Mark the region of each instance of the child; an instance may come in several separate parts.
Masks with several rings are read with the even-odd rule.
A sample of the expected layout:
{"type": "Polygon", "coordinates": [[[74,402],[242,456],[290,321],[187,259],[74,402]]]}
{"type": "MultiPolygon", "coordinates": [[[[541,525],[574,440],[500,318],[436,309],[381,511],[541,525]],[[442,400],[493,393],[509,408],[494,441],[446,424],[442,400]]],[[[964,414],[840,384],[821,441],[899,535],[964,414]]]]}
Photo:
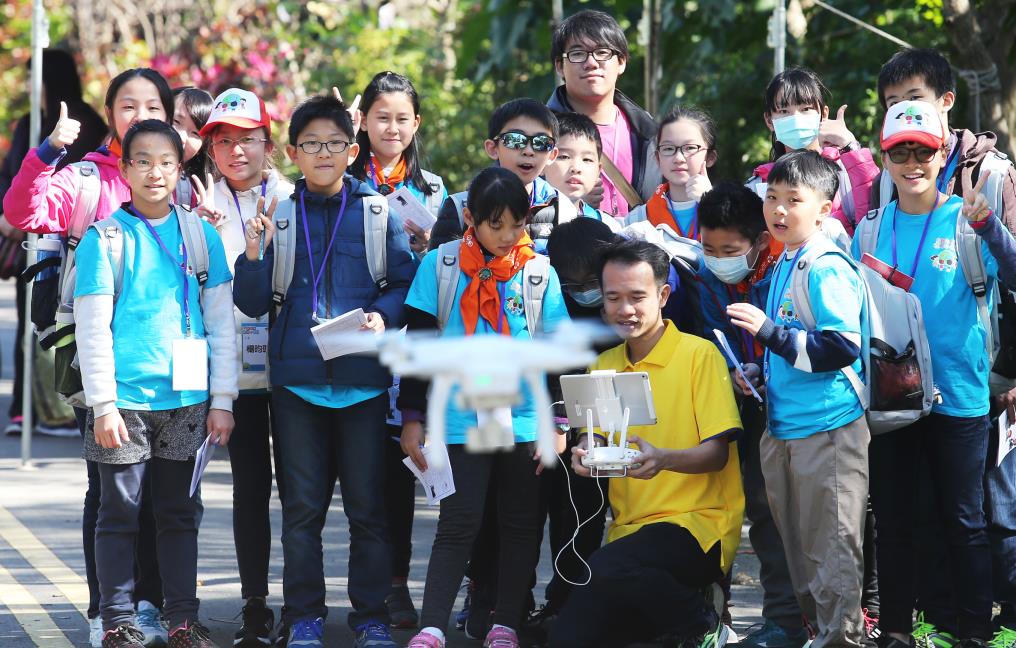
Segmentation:
{"type": "MultiPolygon", "coordinates": [[[[238,433],[231,437],[228,448],[233,481],[233,532],[243,600],[242,624],[235,637],[235,645],[257,647],[269,640],[274,624],[274,612],[264,604],[268,593],[268,575],[272,533],[269,511],[273,477],[273,449],[278,470],[280,446],[272,419],[266,369],[268,315],[253,319],[235,308],[237,356],[241,369],[239,381],[240,395],[234,408],[238,433]]],[[[228,260],[235,260],[246,248],[245,224],[275,203],[292,195],[293,185],[273,170],[271,156],[275,149],[271,136],[271,120],[262,100],[247,90],[231,88],[216,96],[208,119],[200,131],[220,179],[213,187],[215,211],[209,214],[221,236],[228,260]]],[[[281,498],[284,488],[280,478],[278,485],[281,498]]]]}
{"type": "MultiPolygon", "coordinates": [[[[316,96],[303,103],[291,117],[287,154],[305,176],[296,184],[294,197],[277,208],[279,227],[293,227],[296,248],[292,279],[269,330],[271,396],[281,460],[277,468],[282,482],[285,625],[290,626],[288,645],[321,646],[326,608],[321,534],[337,476],[341,482],[344,511],[351,527],[349,593],[354,606],[347,621],[356,634],[355,647],[393,647],[384,600],[390,589],[391,558],[384,509],[384,463],[385,419],[392,376],[372,357],[351,354],[324,361],[309,329],[315,324],[359,308],[367,314],[363,329],[378,333],[401,328],[404,304],[415,266],[399,216],[389,212],[386,227],[386,283],[375,282],[368,266],[365,228],[374,213],[365,208],[364,199],[377,194],[366,184],[343,174],[358,151],[351,120],[344,104],[331,96],[316,96]]],[[[261,214],[249,221],[245,253],[236,260],[234,298],[241,311],[251,317],[263,317],[273,307],[273,272],[277,251],[270,245],[275,229],[271,213],[261,214]],[[263,260],[260,255],[260,232],[265,231],[263,260]]]]}
{"type": "MultiPolygon", "coordinates": [[[[54,130],[42,144],[28,153],[3,200],[5,218],[16,228],[41,234],[66,234],[81,190],[79,166],[56,170],[67,151],[78,140],[81,124],[68,116],[62,105],[54,130]]],[[[105,219],[131,198],[130,188],[119,170],[121,142],[129,126],[138,121],[154,118],[170,122],[175,114],[171,88],[159,72],[146,68],[136,68],[122,72],[111,81],[105,97],[105,116],[110,125],[110,144],[85,155],[84,161],[97,169],[100,181],[97,202],[92,216],[97,222],[105,219]]],[[[143,515],[141,519],[142,531],[138,552],[140,578],[134,591],[138,601],[140,627],[147,636],[165,639],[165,631],[158,622],[158,604],[162,599],[162,585],[159,581],[152,517],[143,515]]],[[[95,577],[94,526],[101,496],[98,466],[88,460],[88,484],[83,515],[84,553],[89,586],[90,639],[94,647],[101,644],[102,624],[99,615],[99,587],[95,577]]],[[[80,434],[85,437],[85,409],[75,408],[80,434]]]]}
{"type": "MultiPolygon", "coordinates": [[[[365,181],[383,196],[406,186],[414,196],[436,216],[447,195],[442,178],[422,168],[419,139],[417,133],[421,121],[419,95],[409,78],[391,71],[376,74],[364,91],[360,106],[363,116],[361,128],[357,135],[360,151],[350,168],[350,173],[359,179],[365,181]]],[[[407,219],[405,226],[414,252],[421,255],[427,250],[430,232],[423,230],[407,219]]]]}
{"type": "Polygon", "coordinates": [[[697,205],[700,198],[711,186],[708,176],[708,169],[716,162],[715,139],[715,124],[709,115],[697,109],[677,105],[663,118],[657,135],[656,158],[665,179],[645,205],[634,209],[625,220],[626,225],[647,220],[655,226],[666,225],[681,237],[693,240],[699,240],[697,205]]]}
{"type": "Polygon", "coordinates": [[[75,306],[79,360],[88,412],[84,457],[98,463],[102,492],[95,541],[103,630],[102,648],[141,648],[146,637],[134,624],[133,602],[134,559],[144,473],[151,471],[152,500],[156,521],[170,648],[213,648],[207,629],[198,622],[197,575],[197,534],[202,511],[199,492],[188,495],[196,453],[207,439],[224,446],[233,430],[232,403],[237,393],[230,280],[231,276],[219,238],[211,226],[169,203],[181,170],[182,144],[172,126],[158,119],[134,123],[124,137],[120,169],[131,189],[131,201],[110,217],[117,222],[86,234],[77,251],[75,306]],[[196,273],[198,249],[187,249],[184,218],[200,229],[207,249],[207,277],[202,286],[196,273]],[[113,244],[99,239],[120,239],[120,266],[113,265],[113,244]]]}
{"type": "MultiPolygon", "coordinates": [[[[963,276],[957,244],[958,216],[966,217],[981,238],[981,255],[990,279],[1015,277],[1014,242],[979,192],[987,178],[985,174],[973,188],[964,177],[964,199],[942,193],[938,179],[948,163],[948,133],[934,104],[905,100],[890,107],[882,132],[883,163],[892,177],[899,198],[883,208],[881,220],[864,219],[863,228],[877,227],[874,250],[865,250],[885,262],[897,265],[914,280],[910,291],[920,299],[932,357],[935,383],[941,394],[930,415],[914,424],[874,438],[871,445],[872,499],[878,524],[877,550],[880,570],[881,628],[889,635],[888,646],[910,645],[915,592],[913,527],[918,467],[927,459],[931,469],[936,517],[944,523],[949,546],[949,589],[961,602],[955,620],[955,632],[933,632],[943,644],[981,645],[991,637],[991,558],[983,510],[982,480],[988,441],[989,360],[986,342],[988,334],[979,316],[975,294],[963,276]]],[[[863,230],[859,230],[853,246],[854,256],[860,259],[863,230]]],[[[995,287],[990,280],[985,298],[991,304],[995,287]]]]}
{"type": "Polygon", "coordinates": [[[564,80],[546,103],[555,112],[576,112],[586,115],[596,124],[603,143],[602,172],[596,188],[586,199],[593,207],[600,208],[622,220],[629,210],[649,199],[660,181],[660,170],[654,155],[657,126],[651,115],[615,88],[618,80],[625,71],[629,56],[628,43],[623,30],[613,17],[601,11],[582,10],[563,21],[555,29],[552,37],[551,60],[559,77],[564,80]]]}
{"type": "Polygon", "coordinates": [[[213,99],[209,92],[190,86],[173,89],[175,106],[173,124],[184,145],[184,170],[173,202],[190,206],[197,205],[196,197],[188,181],[193,176],[200,179],[205,177],[205,167],[209,148],[199,132],[207,121],[213,106],[213,99]],[[186,190],[191,192],[191,196],[181,196],[181,190],[186,183],[186,190]]]}
{"type": "MultiPolygon", "coordinates": [[[[837,185],[837,167],[814,150],[788,153],[771,168],[763,209],[770,234],[786,248],[772,274],[765,311],[749,303],[732,303],[725,309],[734,326],[746,331],[765,347],[763,370],[768,401],[768,431],[760,443],[761,465],[772,515],[783,542],[791,579],[800,605],[807,618],[818,621],[814,646],[860,646],[865,636],[861,608],[863,562],[862,538],[868,483],[868,444],[870,437],[862,406],[842,368],[849,367],[862,376],[860,349],[868,345],[862,338],[865,288],[858,274],[821,230],[823,220],[830,215],[837,185]],[[796,317],[789,287],[799,259],[806,253],[811,260],[809,298],[816,317],[816,329],[807,331],[796,317]]],[[[752,373],[758,376],[758,365],[752,364],[752,373]]],[[[743,391],[748,387],[737,377],[743,391]]]]}
{"type": "Polygon", "coordinates": [[[544,175],[550,185],[573,202],[579,215],[595,219],[607,224],[613,232],[619,231],[621,227],[617,219],[584,202],[583,198],[593,190],[599,177],[602,148],[600,136],[595,124],[587,117],[579,113],[562,113],[557,115],[559,128],[558,157],[546,166],[544,175]]]}
{"type": "MultiPolygon", "coordinates": [[[[522,98],[504,103],[495,110],[488,123],[488,138],[484,143],[485,152],[497,165],[514,173],[521,179],[529,196],[530,214],[526,219],[528,234],[534,241],[536,252],[545,250],[546,239],[555,225],[572,219],[577,216],[570,200],[560,200],[557,191],[541,177],[546,166],[557,158],[556,140],[558,135],[558,122],[556,116],[547,107],[532,99],[522,98]]],[[[451,195],[444,203],[432,233],[431,249],[436,249],[440,244],[461,237],[467,227],[463,215],[466,193],[451,195]]]]}
{"type": "MultiPolygon", "coordinates": [[[[532,457],[536,431],[532,400],[528,398],[510,411],[517,445],[508,454],[466,454],[464,446],[466,429],[476,426],[476,415],[449,403],[446,431],[449,457],[457,491],[442,501],[437,533],[428,569],[421,621],[422,631],[410,641],[410,648],[436,648],[445,646],[444,633],[475,536],[480,527],[489,482],[496,491],[500,538],[497,605],[484,647],[518,648],[517,628],[522,618],[529,580],[538,558],[538,480],[532,457]]],[[[471,183],[465,215],[469,228],[458,248],[460,273],[450,318],[441,331],[442,335],[506,335],[528,338],[533,334],[528,328],[521,279],[524,266],[536,256],[524,225],[530,202],[521,179],[506,169],[494,167],[481,171],[471,183]]],[[[439,289],[436,264],[443,262],[441,251],[433,251],[424,258],[406,300],[409,329],[438,329],[439,289]]],[[[402,448],[423,471],[427,465],[420,448],[423,442],[422,414],[427,409],[426,386],[421,381],[405,379],[398,402],[403,415],[402,448]]],[[[551,332],[568,318],[557,277],[551,267],[543,301],[542,328],[551,332]]]]}
{"type": "Polygon", "coordinates": [[[764,117],[767,128],[771,131],[772,146],[769,163],[758,166],[747,184],[761,196],[765,196],[765,184],[774,163],[788,151],[808,149],[819,152],[838,166],[839,188],[835,197],[831,215],[841,223],[848,234],[852,234],[856,223],[867,213],[871,184],[879,172],[869,150],[860,145],[846,126],[843,117],[847,106],[841,106],[835,119],[829,119],[829,108],[825,100],[828,91],[814,72],[804,68],[792,67],[774,76],[767,87],[764,100],[764,117]]]}

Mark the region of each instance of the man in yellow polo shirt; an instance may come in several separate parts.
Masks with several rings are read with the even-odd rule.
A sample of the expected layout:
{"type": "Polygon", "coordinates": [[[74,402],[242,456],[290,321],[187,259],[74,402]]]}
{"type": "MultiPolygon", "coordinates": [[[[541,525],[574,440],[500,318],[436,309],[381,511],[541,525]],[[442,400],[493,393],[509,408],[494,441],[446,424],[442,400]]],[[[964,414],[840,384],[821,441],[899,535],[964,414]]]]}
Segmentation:
{"type": "MultiPolygon", "coordinates": [[[[628,434],[641,453],[626,478],[613,478],[608,492],[614,520],[606,544],[590,557],[591,583],[573,590],[553,629],[549,645],[559,648],[624,645],[661,638],[708,648],[723,643],[726,630],[702,592],[729,571],[740,539],[744,502],[735,439],[742,429],[726,364],[712,343],[679,331],[661,312],[671,291],[668,284],[669,258],[663,249],[641,240],[615,243],[602,254],[600,280],[604,298],[604,317],[626,342],[601,354],[592,368],[649,373],[658,423],[653,426],[633,426],[628,434]]],[[[586,445],[584,438],[573,451],[572,466],[577,474],[588,476],[590,471],[580,464],[586,445]]]]}

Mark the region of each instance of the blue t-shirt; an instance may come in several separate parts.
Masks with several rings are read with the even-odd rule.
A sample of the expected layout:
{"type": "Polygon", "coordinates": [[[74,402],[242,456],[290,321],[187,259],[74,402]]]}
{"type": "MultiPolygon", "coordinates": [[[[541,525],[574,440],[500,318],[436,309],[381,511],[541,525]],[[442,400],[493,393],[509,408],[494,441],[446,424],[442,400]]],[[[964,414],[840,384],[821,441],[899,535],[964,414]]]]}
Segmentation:
{"type": "MultiPolygon", "coordinates": [[[[874,256],[888,264],[893,265],[892,241],[894,228],[896,233],[897,260],[900,271],[913,275],[914,281],[910,291],[920,299],[926,332],[932,357],[934,381],[941,393],[942,401],[933,405],[934,412],[957,417],[974,417],[986,414],[989,408],[988,379],[991,365],[985,347],[987,334],[979,319],[975,296],[964,277],[955,247],[956,222],[963,204],[959,196],[952,196],[934,211],[928,224],[927,214],[914,215],[898,210],[895,201],[886,206],[880,228],[874,256]],[[928,229],[923,246],[917,249],[927,222],[928,229]],[[916,272],[912,273],[916,259],[916,272]]],[[[981,240],[982,253],[988,275],[995,280],[998,276],[998,266],[985,241],[981,240]]],[[[995,284],[989,281],[987,297],[988,304],[994,304],[995,284]]],[[[855,258],[860,258],[859,241],[855,239],[852,252],[855,258]]]]}
{"type": "Polygon", "coordinates": [[[682,231],[677,233],[682,234],[688,238],[698,239],[698,230],[696,221],[698,204],[694,201],[681,202],[671,201],[668,196],[667,200],[669,211],[682,231]]]}
{"type": "MultiPolygon", "coordinates": [[[[841,427],[859,418],[864,412],[856,393],[843,371],[809,372],[796,368],[779,355],[767,352],[767,387],[769,432],[773,437],[783,440],[804,438],[841,427]]],[[[859,334],[866,329],[862,325],[865,289],[861,278],[845,259],[835,254],[826,254],[817,258],[811,267],[808,279],[809,293],[817,330],[859,334]]],[[[796,252],[788,258],[786,251],[773,272],[765,313],[778,325],[798,330],[806,330],[797,317],[791,295],[792,274],[795,270],[793,260],[796,252]]],[[[851,366],[863,380],[863,368],[860,356],[851,366]]]]}
{"type": "MultiPolygon", "coordinates": [[[[424,257],[407,296],[406,305],[436,316],[438,312],[438,300],[437,266],[439,251],[433,250],[424,257]]],[[[523,273],[521,269],[509,282],[498,282],[498,290],[503,295],[502,306],[512,337],[530,338],[524,310],[522,283],[523,273]]],[[[558,278],[555,272],[551,267],[548,286],[544,296],[542,318],[543,331],[552,332],[569,319],[558,278]]],[[[512,409],[513,428],[516,442],[533,442],[537,436],[537,417],[531,392],[523,382],[520,386],[523,402],[512,409]]],[[[457,391],[455,387],[449,399],[446,415],[446,441],[450,444],[465,444],[467,428],[477,426],[475,411],[458,409],[454,404],[457,391]]],[[[465,273],[460,273],[456,291],[456,298],[442,336],[465,336],[465,329],[459,305],[461,297],[471,280],[465,273]]],[[[481,316],[476,331],[477,335],[499,335],[481,316]]]]}
{"type": "MultiPolygon", "coordinates": [[[[112,328],[117,388],[117,407],[132,410],[168,410],[201,403],[208,399],[208,391],[173,391],[172,386],[172,345],[174,340],[184,338],[186,329],[183,305],[184,279],[180,266],[183,258],[183,240],[175,210],[161,223],[153,227],[168,250],[175,253],[174,260],[163,250],[140,219],[121,209],[111,216],[123,225],[123,280],[120,295],[114,306],[112,328]]],[[[77,274],[75,296],[114,294],[114,273],[109,256],[100,244],[97,231],[89,229],[76,250],[77,274]]],[[[220,237],[212,226],[202,222],[209,253],[207,289],[229,282],[232,278],[220,237]]],[[[193,337],[204,337],[205,331],[199,298],[199,285],[193,274],[188,274],[187,282],[193,337]]]]}

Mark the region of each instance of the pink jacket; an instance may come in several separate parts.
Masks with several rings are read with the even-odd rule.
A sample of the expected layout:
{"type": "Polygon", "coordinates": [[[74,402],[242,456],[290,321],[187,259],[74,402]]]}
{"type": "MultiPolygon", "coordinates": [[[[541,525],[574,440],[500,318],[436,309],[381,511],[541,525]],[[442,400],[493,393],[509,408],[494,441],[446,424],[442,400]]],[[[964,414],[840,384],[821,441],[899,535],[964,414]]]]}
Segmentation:
{"type": "MultiPolygon", "coordinates": [[[[844,213],[840,193],[834,197],[832,215],[842,223],[848,234],[852,236],[855,226],[855,221],[865,216],[869,210],[871,185],[879,177],[880,169],[875,162],[869,149],[864,147],[842,154],[834,146],[822,149],[822,156],[831,161],[841,163],[846,171],[851,183],[851,192],[854,202],[854,217],[844,213]]],[[[771,162],[756,167],[753,174],[763,182],[767,182],[769,173],[775,163],[771,162]]]]}
{"type": "MultiPolygon", "coordinates": [[[[8,221],[16,228],[39,234],[66,232],[70,216],[77,198],[76,189],[78,185],[74,169],[66,167],[54,174],[55,165],[47,165],[38,157],[37,148],[29,151],[3,200],[4,214],[8,221]]],[[[131,198],[130,189],[118,168],[119,158],[104,149],[84,155],[84,159],[94,162],[98,167],[101,187],[96,216],[97,220],[105,219],[131,198]]]]}

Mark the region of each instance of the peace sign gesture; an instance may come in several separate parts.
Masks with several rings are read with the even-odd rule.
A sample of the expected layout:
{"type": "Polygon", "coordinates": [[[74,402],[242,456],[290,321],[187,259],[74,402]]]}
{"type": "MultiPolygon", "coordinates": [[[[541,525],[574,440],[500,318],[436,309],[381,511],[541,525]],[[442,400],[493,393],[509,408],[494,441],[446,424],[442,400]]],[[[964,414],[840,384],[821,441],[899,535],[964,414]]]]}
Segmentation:
{"type": "Polygon", "coordinates": [[[211,172],[206,175],[206,184],[203,184],[198,176],[194,175],[191,176],[191,182],[198,199],[195,209],[196,213],[202,218],[211,224],[217,227],[225,217],[225,213],[216,207],[215,202],[214,177],[211,172]]]}
{"type": "Polygon", "coordinates": [[[972,187],[968,175],[962,174],[962,183],[963,199],[962,214],[969,222],[979,222],[984,220],[989,217],[992,213],[989,203],[981,191],[992,174],[991,172],[981,173],[976,185],[972,187]]]}
{"type": "Polygon", "coordinates": [[[263,258],[263,251],[271,243],[274,233],[273,217],[278,204],[278,197],[274,196],[265,212],[265,197],[259,197],[255,216],[247,221],[245,231],[246,248],[245,253],[248,260],[253,262],[263,258]]]}
{"type": "MultiPolygon", "coordinates": [[[[350,115],[352,121],[354,136],[359,132],[363,115],[358,109],[362,95],[357,94],[352,102],[347,109],[350,115]]],[[[342,101],[342,96],[337,86],[333,86],[332,91],[333,95],[337,100],[342,101]]]]}

